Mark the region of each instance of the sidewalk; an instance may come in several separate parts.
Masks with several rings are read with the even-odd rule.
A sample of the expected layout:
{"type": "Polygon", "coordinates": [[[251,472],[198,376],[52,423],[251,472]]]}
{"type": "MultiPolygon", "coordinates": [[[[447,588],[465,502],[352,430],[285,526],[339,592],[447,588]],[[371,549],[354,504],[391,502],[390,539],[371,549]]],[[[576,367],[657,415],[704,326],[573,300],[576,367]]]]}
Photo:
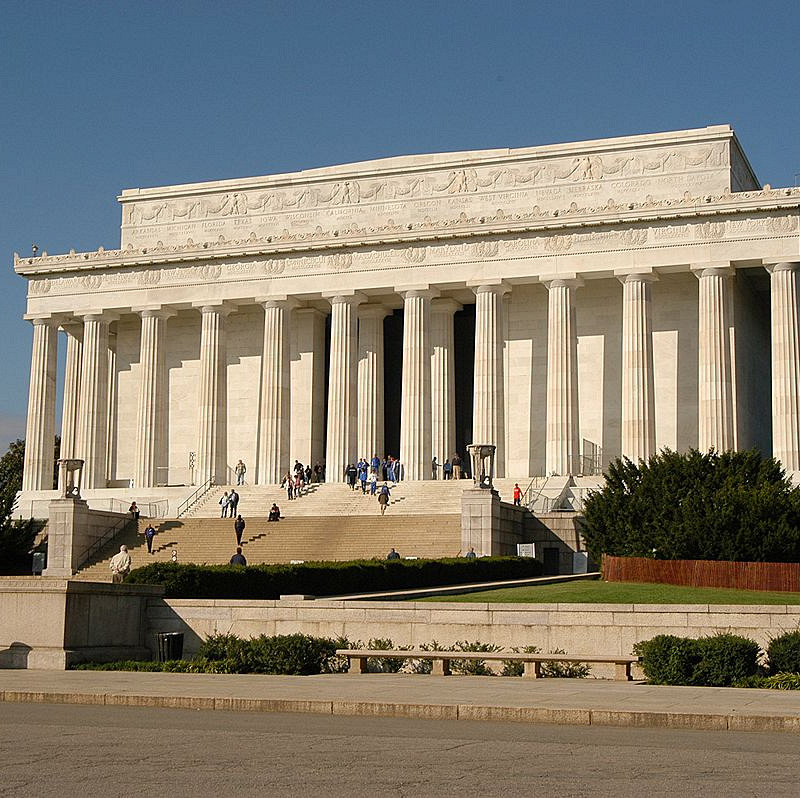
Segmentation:
{"type": "Polygon", "coordinates": [[[800,692],[722,688],[669,687],[596,680],[541,679],[377,674],[352,675],[344,674],[301,677],[279,676],[66,671],[0,670],[0,700],[13,702],[89,704],[245,711],[291,712],[483,721],[487,720],[578,725],[628,726],[712,730],[790,732],[800,733],[800,692]]]}

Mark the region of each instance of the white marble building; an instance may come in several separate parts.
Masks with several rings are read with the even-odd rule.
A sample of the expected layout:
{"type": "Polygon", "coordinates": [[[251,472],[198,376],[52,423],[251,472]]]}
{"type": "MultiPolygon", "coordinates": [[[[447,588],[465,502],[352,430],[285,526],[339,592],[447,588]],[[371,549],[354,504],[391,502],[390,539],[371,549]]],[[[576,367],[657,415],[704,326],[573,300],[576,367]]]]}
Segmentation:
{"type": "Polygon", "coordinates": [[[800,189],[761,187],[729,126],[538,147],[399,157],[281,175],[122,191],[121,249],[14,259],[15,271],[28,280],[27,316],[34,330],[23,495],[34,496],[51,487],[58,341],[66,347],[61,454],[85,459],[85,488],[134,487],[156,493],[158,485],[225,482],[238,458],[247,462],[250,481],[274,484],[294,461],[326,461],[329,481],[360,455],[399,453],[408,479],[427,479],[434,454],[440,463],[472,441],[497,444],[499,476],[582,473],[619,455],[643,458],[661,448],[759,448],[778,457],[790,472],[800,469],[798,297],[800,189]]]}

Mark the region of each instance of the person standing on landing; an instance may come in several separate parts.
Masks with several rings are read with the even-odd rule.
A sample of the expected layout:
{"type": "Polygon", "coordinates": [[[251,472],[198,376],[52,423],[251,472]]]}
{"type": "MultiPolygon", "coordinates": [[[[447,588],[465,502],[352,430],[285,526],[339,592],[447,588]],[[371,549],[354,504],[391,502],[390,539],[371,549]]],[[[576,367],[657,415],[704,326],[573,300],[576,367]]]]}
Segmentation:
{"type": "Polygon", "coordinates": [[[220,497],[219,503],[221,507],[221,517],[226,518],[228,513],[229,503],[229,495],[226,490],[221,498],[220,497]]]}
{"type": "Polygon", "coordinates": [[[246,471],[246,467],[242,460],[240,459],[235,467],[234,472],[237,478],[237,485],[243,485],[246,471]]]}
{"type": "Polygon", "coordinates": [[[513,504],[517,506],[521,505],[522,492],[520,487],[518,483],[515,483],[513,491],[513,504]]]}

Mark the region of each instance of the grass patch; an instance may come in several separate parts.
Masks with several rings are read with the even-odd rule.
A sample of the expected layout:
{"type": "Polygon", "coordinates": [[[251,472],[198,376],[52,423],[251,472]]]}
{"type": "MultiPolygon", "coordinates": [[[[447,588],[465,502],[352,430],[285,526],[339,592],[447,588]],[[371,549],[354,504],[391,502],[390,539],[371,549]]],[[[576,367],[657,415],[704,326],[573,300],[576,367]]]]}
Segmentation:
{"type": "Polygon", "coordinates": [[[741,604],[759,605],[800,604],[800,593],[755,591],[720,588],[701,588],[662,584],[606,582],[596,580],[500,589],[472,593],[425,598],[421,601],[457,602],[536,603],[597,603],[630,604],[741,604]]]}

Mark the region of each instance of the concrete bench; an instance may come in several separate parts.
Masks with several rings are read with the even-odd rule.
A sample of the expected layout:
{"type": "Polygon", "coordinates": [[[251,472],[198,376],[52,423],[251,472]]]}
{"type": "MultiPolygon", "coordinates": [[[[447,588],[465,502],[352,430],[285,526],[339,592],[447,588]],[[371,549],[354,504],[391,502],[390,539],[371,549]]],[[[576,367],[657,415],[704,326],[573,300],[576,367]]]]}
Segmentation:
{"type": "Polygon", "coordinates": [[[382,658],[417,659],[432,660],[432,674],[446,676],[451,674],[450,665],[451,660],[519,661],[524,664],[524,678],[541,678],[541,664],[549,662],[592,663],[615,664],[615,680],[631,681],[631,665],[641,661],[641,657],[630,655],[554,654],[499,652],[428,651],[418,650],[398,650],[342,649],[336,651],[337,655],[348,657],[348,672],[352,674],[366,674],[367,658],[382,658]]]}

